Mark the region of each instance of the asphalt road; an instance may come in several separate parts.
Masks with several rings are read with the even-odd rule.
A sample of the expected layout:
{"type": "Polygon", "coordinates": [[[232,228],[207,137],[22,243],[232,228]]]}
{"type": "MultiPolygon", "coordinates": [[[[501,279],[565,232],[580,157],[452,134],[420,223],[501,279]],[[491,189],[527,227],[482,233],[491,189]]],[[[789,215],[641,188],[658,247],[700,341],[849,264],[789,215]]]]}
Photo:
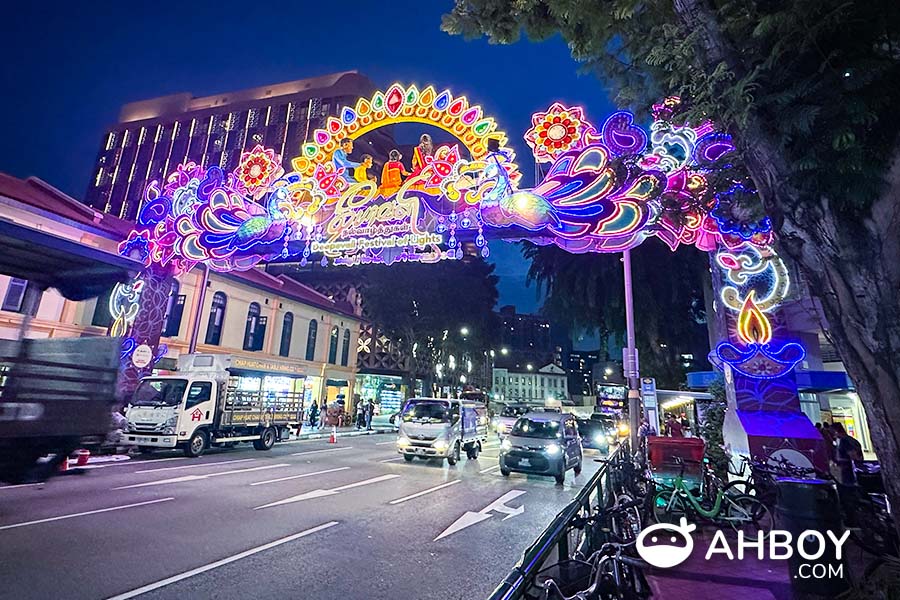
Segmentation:
{"type": "Polygon", "coordinates": [[[41,485],[0,487],[0,598],[30,599],[181,598],[262,598],[475,600],[486,597],[520,557],[522,552],[591,476],[599,464],[586,459],[584,472],[576,478],[570,470],[564,486],[557,486],[552,478],[518,475],[502,478],[497,467],[498,444],[495,440],[477,460],[462,459],[455,467],[420,460],[407,464],[396,453],[392,434],[338,439],[336,446],[321,440],[280,443],[271,452],[257,452],[247,445],[228,450],[215,450],[196,460],[168,452],[99,466],[84,474],[63,476],[41,485]]]}

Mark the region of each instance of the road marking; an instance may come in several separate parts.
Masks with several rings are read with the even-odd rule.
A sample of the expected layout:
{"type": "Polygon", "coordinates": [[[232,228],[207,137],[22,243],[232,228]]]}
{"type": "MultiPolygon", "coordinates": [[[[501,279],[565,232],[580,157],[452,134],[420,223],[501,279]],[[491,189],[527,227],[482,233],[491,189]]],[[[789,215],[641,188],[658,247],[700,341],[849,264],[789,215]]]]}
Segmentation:
{"type": "Polygon", "coordinates": [[[395,457],[377,461],[380,463],[385,463],[397,461],[403,459],[403,457],[399,456],[395,457]]]}
{"type": "Polygon", "coordinates": [[[500,469],[500,465],[499,464],[479,471],[480,474],[484,474],[487,473],[500,469]]]}
{"type": "Polygon", "coordinates": [[[419,492],[411,495],[393,500],[388,503],[391,505],[400,504],[409,500],[411,500],[458,483],[462,480],[453,480],[439,485],[419,492]]]}
{"type": "Polygon", "coordinates": [[[307,477],[350,469],[350,467],[341,467],[319,471],[284,477],[276,479],[251,483],[250,486],[256,486],[303,478],[307,477]]]}
{"type": "Polygon", "coordinates": [[[308,451],[293,453],[292,456],[306,455],[311,454],[331,452],[342,451],[354,448],[350,446],[346,446],[344,447],[323,449],[308,451]]]}
{"type": "Polygon", "coordinates": [[[185,482],[203,480],[214,477],[239,473],[251,472],[289,466],[289,463],[279,463],[281,464],[266,465],[244,469],[240,469],[201,475],[188,475],[167,479],[128,485],[114,488],[112,490],[119,490],[145,487],[185,482]]]}
{"type": "Polygon", "coordinates": [[[264,551],[327,529],[339,524],[337,521],[331,521],[326,523],[274,541],[220,560],[144,586],[110,598],[107,600],[127,600],[209,571],[264,551]]]}
{"type": "Polygon", "coordinates": [[[187,469],[200,467],[239,463],[253,461],[257,459],[239,459],[235,460],[201,463],[174,467],[166,467],[155,469],[150,469],[135,471],[135,474],[151,473],[156,472],[187,469]]]}
{"type": "Polygon", "coordinates": [[[392,444],[396,444],[396,440],[392,440],[388,441],[375,443],[376,446],[392,444]]]}
{"type": "Polygon", "coordinates": [[[327,496],[335,495],[345,490],[357,487],[385,481],[399,477],[399,475],[393,474],[388,474],[349,484],[330,489],[318,489],[261,506],[256,507],[252,510],[257,510],[286,504],[327,496]]]}
{"type": "Polygon", "coordinates": [[[478,512],[467,511],[455,521],[432,541],[436,541],[476,524],[486,520],[493,516],[492,511],[508,515],[502,520],[506,520],[514,516],[524,513],[525,508],[524,505],[517,507],[508,507],[505,503],[514,499],[525,493],[523,490],[511,490],[478,512]]]}
{"type": "Polygon", "coordinates": [[[175,500],[174,497],[168,497],[166,498],[158,499],[113,507],[64,515],[31,521],[18,523],[2,526],[0,526],[0,530],[5,530],[50,522],[78,517],[120,510],[175,500]]]}
{"type": "Polygon", "coordinates": [[[42,483],[30,483],[28,484],[18,484],[14,485],[0,486],[0,491],[9,489],[13,489],[43,485],[42,483]]]}

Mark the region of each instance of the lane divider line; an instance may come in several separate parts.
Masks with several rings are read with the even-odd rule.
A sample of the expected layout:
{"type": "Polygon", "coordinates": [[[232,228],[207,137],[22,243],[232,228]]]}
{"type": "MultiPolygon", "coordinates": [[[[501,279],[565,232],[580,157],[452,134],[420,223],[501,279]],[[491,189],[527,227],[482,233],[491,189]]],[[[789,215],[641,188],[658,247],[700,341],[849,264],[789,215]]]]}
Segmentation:
{"type": "Polygon", "coordinates": [[[259,553],[307,536],[330,528],[339,524],[337,521],[331,521],[317,526],[265,544],[217,561],[141,587],[112,597],[107,600],[127,600],[167,586],[254,555],[259,553]]]}
{"type": "Polygon", "coordinates": [[[399,457],[395,457],[377,461],[380,463],[386,463],[391,462],[398,461],[403,459],[403,457],[397,456],[399,457]]]}
{"type": "Polygon", "coordinates": [[[461,480],[453,480],[448,482],[447,482],[411,495],[390,501],[388,504],[392,505],[396,505],[425,495],[461,482],[461,480]]]}
{"type": "Polygon", "coordinates": [[[112,488],[113,491],[146,487],[169,484],[203,480],[214,477],[239,473],[251,472],[291,466],[289,463],[278,463],[280,464],[266,465],[244,469],[239,469],[221,472],[198,475],[186,475],[178,477],[134,484],[112,488]]]}
{"type": "Polygon", "coordinates": [[[499,470],[500,469],[500,465],[499,464],[479,471],[480,474],[484,474],[495,470],[499,470]]]}
{"type": "Polygon", "coordinates": [[[292,452],[292,456],[296,456],[313,454],[322,453],[342,451],[348,450],[354,448],[350,446],[346,446],[344,447],[323,449],[293,453],[292,452]]]}
{"type": "Polygon", "coordinates": [[[153,504],[175,500],[174,496],[159,499],[124,505],[65,515],[18,523],[2,526],[0,526],[0,530],[5,530],[28,526],[50,522],[84,516],[109,512],[153,504]]]}
{"type": "Polygon", "coordinates": [[[352,467],[342,467],[336,468],[313,472],[284,477],[275,479],[251,483],[248,485],[253,486],[257,486],[297,479],[323,474],[341,471],[350,469],[352,467]]]}
{"type": "Polygon", "coordinates": [[[389,440],[391,441],[379,442],[375,443],[376,447],[377,446],[392,444],[396,444],[396,441],[394,440],[389,440]]]}
{"type": "Polygon", "coordinates": [[[164,471],[181,470],[206,466],[212,466],[253,461],[257,459],[247,458],[249,459],[240,459],[224,461],[208,462],[172,467],[166,467],[155,469],[150,469],[135,471],[133,473],[138,474],[158,472],[164,471]]]}

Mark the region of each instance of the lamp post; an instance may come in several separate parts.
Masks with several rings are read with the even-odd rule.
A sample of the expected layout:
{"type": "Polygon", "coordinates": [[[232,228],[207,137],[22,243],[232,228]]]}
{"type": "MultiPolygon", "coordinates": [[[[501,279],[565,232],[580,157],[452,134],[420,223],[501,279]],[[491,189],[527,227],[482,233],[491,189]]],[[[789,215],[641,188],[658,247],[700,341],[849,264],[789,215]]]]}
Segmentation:
{"type": "Polygon", "coordinates": [[[623,264],[625,295],[626,329],[626,346],[623,350],[623,365],[628,384],[628,395],[630,439],[632,453],[637,449],[637,434],[639,426],[640,400],[638,355],[635,343],[635,334],[633,304],[633,294],[630,250],[624,250],[622,260],[623,264]]]}

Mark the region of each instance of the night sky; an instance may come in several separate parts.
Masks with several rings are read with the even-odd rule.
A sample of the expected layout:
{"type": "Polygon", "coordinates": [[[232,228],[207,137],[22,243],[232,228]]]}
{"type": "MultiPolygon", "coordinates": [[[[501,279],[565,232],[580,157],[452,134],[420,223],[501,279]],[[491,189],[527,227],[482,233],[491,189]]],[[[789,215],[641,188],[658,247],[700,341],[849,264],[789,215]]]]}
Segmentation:
{"type": "MultiPolygon", "coordinates": [[[[394,81],[447,88],[481,105],[509,136],[518,155],[525,186],[532,183],[533,168],[522,135],[530,126],[530,115],[556,100],[584,106],[595,124],[613,109],[602,83],[589,75],[581,75],[564,42],[558,38],[537,45],[524,41],[512,46],[493,46],[482,40],[469,42],[439,31],[441,16],[453,3],[438,1],[339,2],[196,0],[189,2],[57,2],[19,3],[7,10],[0,28],[0,44],[3,50],[0,170],[20,177],[36,175],[74,197],[83,197],[105,127],[116,122],[120,107],[128,102],[180,92],[201,96],[354,69],[384,88],[394,81]]],[[[516,304],[521,312],[535,311],[539,304],[534,290],[524,288],[527,266],[514,246],[494,241],[491,248],[500,278],[501,304],[516,304]]]]}

